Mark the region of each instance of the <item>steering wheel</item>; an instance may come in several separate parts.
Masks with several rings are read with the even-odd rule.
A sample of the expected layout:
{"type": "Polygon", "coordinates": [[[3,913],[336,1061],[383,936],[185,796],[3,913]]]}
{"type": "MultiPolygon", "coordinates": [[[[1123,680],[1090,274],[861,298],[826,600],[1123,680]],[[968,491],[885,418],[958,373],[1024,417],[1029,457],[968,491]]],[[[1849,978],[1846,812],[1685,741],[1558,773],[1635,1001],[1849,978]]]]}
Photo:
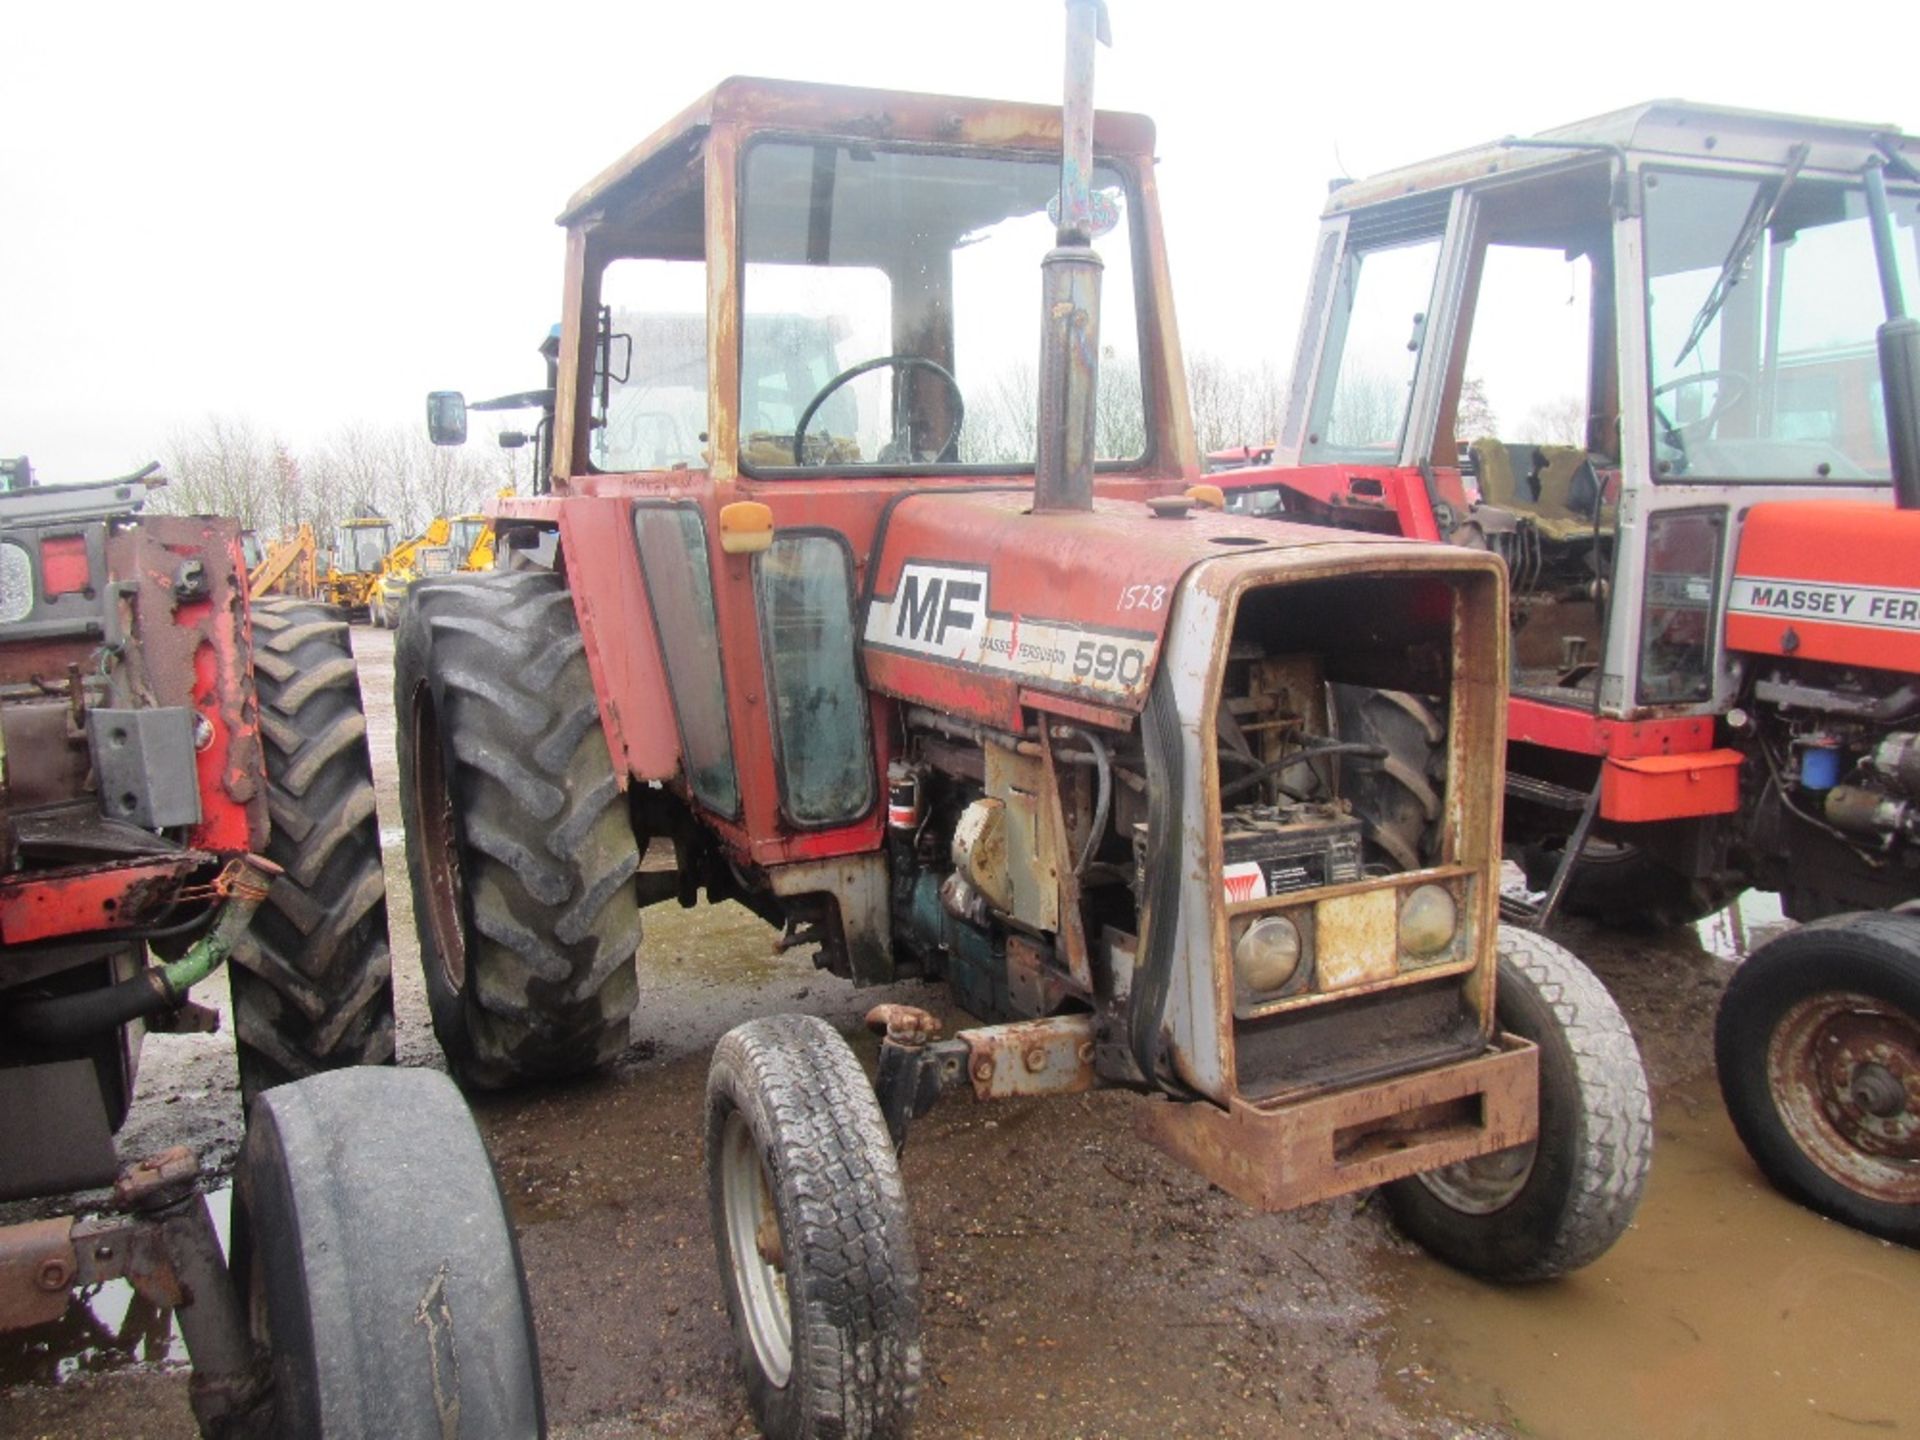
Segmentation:
{"type": "MultiPolygon", "coordinates": [[[[812,418],[832,393],[853,379],[876,369],[887,368],[905,372],[917,369],[929,371],[945,383],[952,400],[952,418],[949,432],[933,453],[937,456],[946,454],[956,442],[964,420],[964,398],[957,380],[948,370],[934,361],[917,355],[893,354],[864,361],[845,370],[828,381],[806,405],[796,427],[792,443],[794,463],[801,466],[811,463],[805,457],[805,436],[812,418]]],[[[906,386],[897,384],[895,390],[892,439],[880,458],[911,457],[910,423],[906,408],[906,386]]]]}
{"type": "Polygon", "coordinates": [[[1715,421],[1746,398],[1753,388],[1751,378],[1740,372],[1716,369],[1682,375],[1655,387],[1652,393],[1654,415],[1671,445],[1685,457],[1688,434],[1702,436],[1709,432],[1715,421]],[[1718,388],[1713,402],[1705,414],[1679,425],[1670,420],[1658,403],[1659,397],[1688,388],[1714,383],[1718,388]]]}

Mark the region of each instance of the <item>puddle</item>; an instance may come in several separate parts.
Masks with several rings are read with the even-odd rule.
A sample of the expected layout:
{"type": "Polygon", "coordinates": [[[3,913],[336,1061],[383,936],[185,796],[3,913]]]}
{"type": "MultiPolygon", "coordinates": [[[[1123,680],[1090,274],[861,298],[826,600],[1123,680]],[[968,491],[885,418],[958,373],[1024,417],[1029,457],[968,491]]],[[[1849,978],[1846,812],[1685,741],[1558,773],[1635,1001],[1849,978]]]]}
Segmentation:
{"type": "Polygon", "coordinates": [[[1772,893],[1748,890],[1732,905],[1696,923],[1694,929],[1701,946],[1708,953],[1733,962],[1743,959],[1755,948],[1791,925],[1782,913],[1779,897],[1772,893]]]}
{"type": "Polygon", "coordinates": [[[1914,1388],[1915,1337],[1920,1334],[1920,1253],[1885,1244],[1816,1217],[1774,1194],[1757,1175],[1730,1127],[1711,1078],[1674,1090],[1657,1113],[1657,1147],[1647,1195],[1634,1229],[1598,1263],[1558,1283],[1508,1289],[1487,1286],[1418,1257],[1400,1262],[1391,1288],[1399,1310],[1388,1370],[1407,1398],[1423,1397],[1545,1440],[1734,1440],[1920,1434],[1920,1396],[1914,1388]]]}
{"type": "MultiPolygon", "coordinates": [[[[172,1311],[156,1307],[138,1295],[128,1281],[119,1280],[72,1293],[66,1313],[57,1321],[30,1329],[0,1335],[0,1389],[23,1384],[57,1385],[82,1377],[125,1369],[131,1366],[174,1367],[188,1364],[186,1347],[172,1311]]],[[[229,1244],[231,1189],[223,1187],[206,1196],[223,1251],[229,1244]]]]}

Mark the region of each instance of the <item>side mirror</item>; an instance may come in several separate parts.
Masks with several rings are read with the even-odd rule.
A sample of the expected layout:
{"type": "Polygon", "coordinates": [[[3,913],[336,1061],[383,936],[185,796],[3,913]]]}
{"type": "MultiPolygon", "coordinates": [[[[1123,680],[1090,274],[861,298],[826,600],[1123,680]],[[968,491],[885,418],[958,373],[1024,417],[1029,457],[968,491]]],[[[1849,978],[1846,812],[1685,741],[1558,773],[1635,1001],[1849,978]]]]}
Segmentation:
{"type": "Polygon", "coordinates": [[[429,436],[433,444],[444,446],[463,444],[467,438],[467,408],[463,393],[456,391],[429,392],[427,399],[427,419],[429,436]]]}

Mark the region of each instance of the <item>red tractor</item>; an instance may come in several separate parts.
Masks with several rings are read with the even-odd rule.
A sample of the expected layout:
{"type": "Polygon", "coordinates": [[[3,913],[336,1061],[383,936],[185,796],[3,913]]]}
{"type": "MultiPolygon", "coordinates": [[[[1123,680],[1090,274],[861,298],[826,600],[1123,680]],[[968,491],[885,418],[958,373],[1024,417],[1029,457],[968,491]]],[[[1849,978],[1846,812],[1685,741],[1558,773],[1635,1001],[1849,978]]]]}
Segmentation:
{"type": "MultiPolygon", "coordinates": [[[[737,899],[854,985],[941,977],[972,1022],[949,1037],[926,1010],[880,1006],[877,1078],[828,1025],[799,1015],[750,1020],[720,1042],[709,1076],[706,1151],[716,1252],[753,1412],[769,1436],[903,1433],[922,1373],[918,1276],[896,1156],[912,1119],[954,1089],[984,1100],[1128,1087],[1149,1138],[1242,1200],[1271,1211],[1381,1185],[1404,1229],[1452,1263],[1503,1280],[1548,1277],[1592,1261],[1629,1223],[1648,1167],[1651,1115],[1637,1050],[1606,992],[1562,949],[1496,925],[1507,599],[1499,560],[1483,553],[1249,522],[1203,509],[1156,196],[1151,122],[1090,108],[1095,3],[1073,0],[1065,108],[733,79],[696,102],[575,195],[561,218],[568,235],[547,492],[497,502],[502,573],[422,581],[397,638],[397,704],[408,851],[437,1033],[460,1075],[480,1086],[590,1067],[626,1043],[643,904],[737,899]],[[1436,804],[1412,811],[1389,778],[1411,767],[1436,804]],[[675,868],[635,872],[653,841],[671,842],[675,868]]],[[[465,432],[456,391],[429,400],[436,439],[465,432]]]]}
{"type": "Polygon", "coordinates": [[[440,1437],[448,1405],[460,1407],[463,1435],[527,1436],[539,1422],[538,1375],[516,1257],[485,1151],[457,1090],[437,1074],[391,1070],[393,1014],[380,843],[357,676],[342,615],[318,604],[249,598],[236,522],[145,513],[147,474],[97,484],[36,487],[23,460],[6,465],[0,504],[0,1116],[0,1200],[26,1202],[113,1186],[91,1214],[32,1219],[0,1228],[0,1332],[59,1323],[76,1292],[125,1279],[153,1306],[175,1311],[193,1366],[193,1408],[208,1437],[440,1437]],[[144,1032],[212,1028],[219,1016],[189,992],[226,962],[242,1092],[252,1111],[236,1173],[231,1273],[190,1151],[177,1149],[121,1167],[112,1140],[128,1110],[144,1032]]]}
{"type": "Polygon", "coordinates": [[[1717,1056],[1730,1114],[1756,1160],[1778,1187],[1817,1209],[1888,1238],[1920,1242],[1920,842],[1920,331],[1901,300],[1919,282],[1920,143],[1894,130],[1662,102],[1415,166],[1334,190],[1321,227],[1283,427],[1270,466],[1217,475],[1234,512],[1467,545],[1506,558],[1514,606],[1506,828],[1546,905],[1617,924],[1698,919],[1751,886],[1779,893],[1786,915],[1810,924],[1759,949],[1733,977],[1718,1021],[1717,1056]]]}

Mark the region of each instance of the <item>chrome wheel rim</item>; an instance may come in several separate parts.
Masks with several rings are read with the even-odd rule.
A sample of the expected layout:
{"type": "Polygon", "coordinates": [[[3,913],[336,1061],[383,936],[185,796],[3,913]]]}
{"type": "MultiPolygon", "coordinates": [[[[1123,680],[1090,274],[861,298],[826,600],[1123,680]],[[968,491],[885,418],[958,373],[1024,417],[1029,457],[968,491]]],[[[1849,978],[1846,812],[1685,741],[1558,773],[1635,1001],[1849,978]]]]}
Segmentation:
{"type": "Polygon", "coordinates": [[[1532,1173],[1537,1153],[1537,1141],[1418,1174],[1419,1182],[1441,1202],[1457,1212],[1472,1215],[1492,1215],[1510,1204],[1525,1186],[1532,1173]]]}
{"type": "Polygon", "coordinates": [[[775,1387],[784,1387],[792,1371],[792,1325],[787,1272],[771,1185],[748,1124],[737,1109],[727,1116],[720,1145],[721,1189],[733,1286],[745,1326],[762,1372],[775,1387]]]}

